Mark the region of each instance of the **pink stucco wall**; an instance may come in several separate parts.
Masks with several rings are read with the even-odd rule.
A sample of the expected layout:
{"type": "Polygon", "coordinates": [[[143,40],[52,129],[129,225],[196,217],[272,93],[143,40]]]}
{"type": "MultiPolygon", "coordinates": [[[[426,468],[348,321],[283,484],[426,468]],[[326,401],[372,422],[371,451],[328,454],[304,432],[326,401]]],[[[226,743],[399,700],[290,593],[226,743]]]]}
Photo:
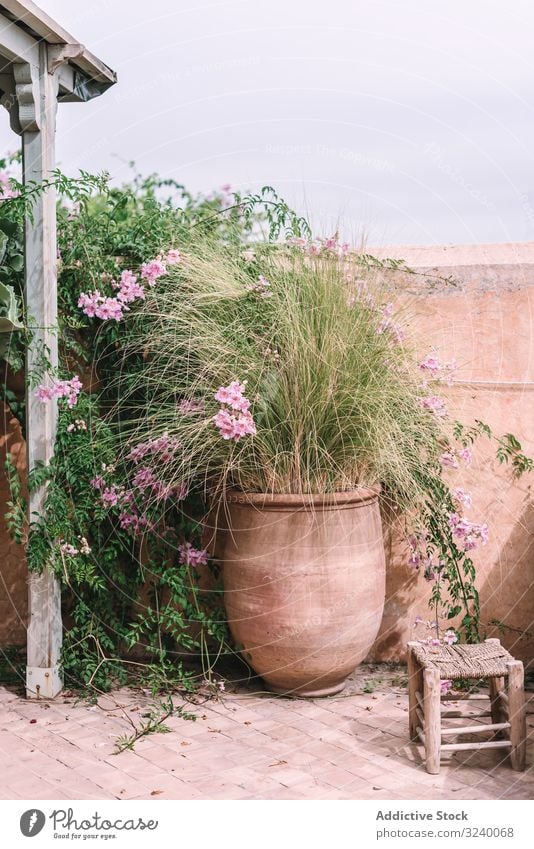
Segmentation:
{"type": "MultiPolygon", "coordinates": [[[[399,287],[414,313],[413,328],[421,355],[434,348],[446,360],[455,358],[459,365],[456,381],[446,394],[450,411],[467,424],[479,418],[489,424],[496,435],[512,431],[520,440],[526,453],[534,457],[534,243],[518,245],[382,249],[381,256],[403,257],[411,267],[423,273],[422,277],[399,276],[399,287]],[[424,276],[424,272],[454,277],[456,286],[444,286],[424,276]]],[[[533,475],[527,475],[514,483],[508,469],[496,463],[493,445],[481,440],[474,449],[474,461],[471,468],[450,472],[451,481],[473,493],[473,506],[469,514],[473,520],[489,522],[490,542],[474,554],[482,606],[482,620],[489,635],[498,636],[519,657],[531,662],[534,657],[534,506],[531,490],[533,475]],[[507,626],[501,630],[490,623],[496,618],[507,626]]],[[[426,616],[429,588],[423,577],[406,565],[405,548],[397,542],[393,546],[389,562],[385,613],[380,633],[371,656],[380,660],[401,658],[406,640],[412,635],[415,615],[426,616]]]]}
{"type": "MultiPolygon", "coordinates": [[[[447,391],[449,408],[466,424],[477,418],[487,421],[497,434],[511,431],[520,439],[526,452],[534,457],[534,244],[386,248],[371,252],[402,258],[422,276],[394,275],[401,299],[409,302],[413,315],[413,328],[422,356],[434,347],[444,359],[455,358],[460,367],[455,384],[447,391]],[[432,279],[430,274],[452,275],[457,285],[445,286],[432,279]]],[[[471,469],[453,472],[455,483],[473,492],[472,518],[490,523],[490,542],[475,554],[483,619],[489,635],[499,633],[490,620],[499,619],[507,627],[498,635],[517,656],[529,661],[534,657],[534,505],[531,494],[532,475],[513,483],[508,470],[497,465],[491,445],[480,442],[471,469]]],[[[405,547],[395,539],[389,552],[386,603],[382,627],[370,657],[377,660],[400,659],[406,642],[413,635],[412,624],[416,615],[425,616],[429,587],[421,576],[406,565],[405,547]]],[[[26,612],[26,587],[24,563],[20,551],[2,530],[0,534],[0,645],[23,641],[26,612]]],[[[23,461],[19,431],[12,420],[0,440],[23,461]]],[[[0,500],[7,494],[1,479],[0,500]]]]}
{"type": "Polygon", "coordinates": [[[24,644],[27,612],[27,593],[25,564],[21,547],[12,541],[6,529],[4,518],[6,502],[10,500],[9,486],[4,471],[4,462],[8,451],[22,474],[25,474],[26,465],[25,450],[18,423],[10,414],[9,409],[0,403],[0,646],[24,644]]]}

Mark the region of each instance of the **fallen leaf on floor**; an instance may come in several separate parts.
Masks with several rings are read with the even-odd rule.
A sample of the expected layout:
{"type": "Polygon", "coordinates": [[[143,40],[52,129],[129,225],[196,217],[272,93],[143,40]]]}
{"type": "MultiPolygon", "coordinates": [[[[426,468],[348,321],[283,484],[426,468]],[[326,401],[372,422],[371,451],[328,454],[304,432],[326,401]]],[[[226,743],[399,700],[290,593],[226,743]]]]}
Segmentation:
{"type": "Polygon", "coordinates": [[[180,745],[183,746],[187,746],[191,745],[191,743],[187,741],[182,741],[180,745]]]}
{"type": "Polygon", "coordinates": [[[383,788],[379,786],[373,786],[373,790],[382,790],[383,788]]]}
{"type": "Polygon", "coordinates": [[[372,710],[372,706],[366,706],[365,710],[370,711],[372,710]]]}
{"type": "Polygon", "coordinates": [[[152,796],[161,794],[165,791],[161,790],[152,790],[150,794],[152,796]]]}
{"type": "Polygon", "coordinates": [[[250,721],[244,721],[244,725],[250,725],[253,723],[250,721]]]}
{"type": "Polygon", "coordinates": [[[32,719],[28,722],[31,724],[33,724],[37,723],[37,719],[32,719]]]}
{"type": "Polygon", "coordinates": [[[286,765],[288,761],[284,760],[279,760],[269,765],[270,767],[277,766],[286,765]]]}
{"type": "Polygon", "coordinates": [[[208,732],[213,733],[221,733],[221,729],[216,729],[208,727],[208,732]]]}

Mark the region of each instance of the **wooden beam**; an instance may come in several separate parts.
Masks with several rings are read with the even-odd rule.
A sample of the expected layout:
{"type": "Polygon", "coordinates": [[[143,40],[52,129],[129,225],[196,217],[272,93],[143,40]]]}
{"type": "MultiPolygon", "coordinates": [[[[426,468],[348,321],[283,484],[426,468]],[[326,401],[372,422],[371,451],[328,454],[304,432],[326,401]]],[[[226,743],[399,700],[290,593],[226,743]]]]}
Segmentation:
{"type": "Polygon", "coordinates": [[[37,41],[30,35],[16,25],[4,15],[0,13],[0,73],[4,72],[11,63],[26,62],[38,66],[39,62],[39,51],[37,41]]]}
{"type": "MultiPolygon", "coordinates": [[[[31,376],[40,365],[43,352],[54,370],[58,363],[57,328],[56,229],[55,191],[49,189],[35,200],[32,220],[25,223],[25,292],[27,320],[34,329],[32,341],[28,349],[26,364],[29,387],[27,391],[27,438],[28,470],[34,468],[38,462],[48,465],[52,457],[56,433],[57,413],[56,402],[41,403],[35,397],[31,376]]],[[[59,668],[62,634],[60,586],[58,580],[45,565],[42,574],[29,573],[29,611],[26,688],[27,698],[52,698],[60,692],[62,685],[59,668]]],[[[57,77],[48,73],[47,44],[41,43],[39,47],[39,74],[37,82],[37,98],[34,105],[37,130],[26,130],[22,135],[24,182],[46,180],[54,167],[55,139],[55,123],[57,104],[57,77]]],[[[46,492],[43,486],[29,494],[29,522],[42,517],[46,492]]]]}

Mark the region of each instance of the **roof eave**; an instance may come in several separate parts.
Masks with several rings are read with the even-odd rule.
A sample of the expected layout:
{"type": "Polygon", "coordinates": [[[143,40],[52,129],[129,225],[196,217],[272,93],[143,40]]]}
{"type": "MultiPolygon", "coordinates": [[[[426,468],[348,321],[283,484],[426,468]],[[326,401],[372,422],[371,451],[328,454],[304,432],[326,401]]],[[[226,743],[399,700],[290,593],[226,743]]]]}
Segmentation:
{"type": "Polygon", "coordinates": [[[78,46],[82,49],[77,55],[69,60],[69,64],[76,70],[89,82],[95,83],[93,97],[103,92],[117,81],[117,76],[115,72],[82,45],[69,33],[65,30],[30,0],[0,0],[0,10],[13,21],[14,25],[24,30],[38,40],[43,40],[52,45],[67,45],[78,46]]]}

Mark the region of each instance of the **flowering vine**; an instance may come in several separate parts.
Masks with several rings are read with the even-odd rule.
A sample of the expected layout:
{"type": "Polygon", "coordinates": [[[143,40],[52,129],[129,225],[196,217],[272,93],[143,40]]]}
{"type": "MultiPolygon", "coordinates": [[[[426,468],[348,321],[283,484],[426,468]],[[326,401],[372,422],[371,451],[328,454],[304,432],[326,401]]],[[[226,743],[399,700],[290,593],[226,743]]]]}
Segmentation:
{"type": "Polygon", "coordinates": [[[53,398],[66,399],[67,406],[71,408],[76,405],[82,384],[78,376],[75,376],[68,380],[58,379],[54,379],[47,383],[40,384],[35,391],[35,397],[43,403],[52,400],[53,398]]]}
{"type": "Polygon", "coordinates": [[[244,436],[257,434],[256,427],[250,411],[250,401],[244,396],[245,384],[234,380],[229,386],[219,388],[213,397],[222,405],[219,411],[212,420],[223,439],[238,441],[244,436]]]}
{"type": "Polygon", "coordinates": [[[90,318],[96,317],[102,320],[114,320],[118,322],[124,318],[124,313],[129,310],[128,305],[137,300],[144,300],[146,296],[145,286],[152,288],[160,277],[164,276],[167,272],[167,267],[182,262],[182,257],[178,249],[170,249],[164,257],[160,256],[141,264],[138,276],[130,269],[123,270],[118,281],[111,280],[111,286],[117,293],[113,296],[103,294],[98,290],[94,290],[88,293],[82,292],[78,300],[78,307],[90,318]]]}

